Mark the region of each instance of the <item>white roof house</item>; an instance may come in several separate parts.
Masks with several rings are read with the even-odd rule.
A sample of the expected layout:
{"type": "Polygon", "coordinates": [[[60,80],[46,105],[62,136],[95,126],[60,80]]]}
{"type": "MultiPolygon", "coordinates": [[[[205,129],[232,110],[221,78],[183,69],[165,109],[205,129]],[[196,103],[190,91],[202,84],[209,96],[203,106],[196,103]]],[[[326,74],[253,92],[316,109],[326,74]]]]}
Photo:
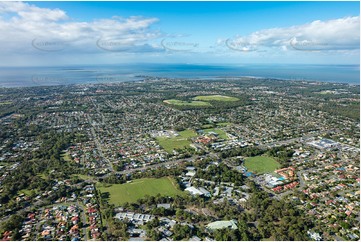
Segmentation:
{"type": "Polygon", "coordinates": [[[207,189],[200,187],[201,188],[197,188],[193,186],[186,188],[185,190],[189,192],[193,195],[196,195],[209,197],[211,196],[210,192],[206,190],[207,189]]]}
{"type": "Polygon", "coordinates": [[[224,220],[222,221],[216,221],[209,224],[206,227],[211,230],[221,229],[225,228],[236,229],[238,228],[235,220],[231,220],[227,221],[228,220],[224,220]]]}

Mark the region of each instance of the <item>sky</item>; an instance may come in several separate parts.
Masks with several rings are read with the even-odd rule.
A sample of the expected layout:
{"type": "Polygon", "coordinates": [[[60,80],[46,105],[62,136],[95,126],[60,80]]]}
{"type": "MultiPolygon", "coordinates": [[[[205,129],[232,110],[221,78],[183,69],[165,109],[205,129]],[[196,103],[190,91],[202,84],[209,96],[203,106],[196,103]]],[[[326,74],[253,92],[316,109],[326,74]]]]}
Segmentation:
{"type": "Polygon", "coordinates": [[[270,63],[283,64],[359,64],[360,56],[360,2],[353,2],[0,2],[0,65],[5,66],[94,65],[98,64],[139,63],[234,64],[266,64],[270,63]]]}

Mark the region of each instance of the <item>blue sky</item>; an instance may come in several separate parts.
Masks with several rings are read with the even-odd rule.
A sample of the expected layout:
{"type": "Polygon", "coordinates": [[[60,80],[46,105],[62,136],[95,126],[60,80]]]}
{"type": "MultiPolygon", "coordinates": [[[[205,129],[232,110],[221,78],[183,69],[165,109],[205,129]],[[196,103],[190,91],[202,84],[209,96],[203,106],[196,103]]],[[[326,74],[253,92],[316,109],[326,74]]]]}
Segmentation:
{"type": "Polygon", "coordinates": [[[359,64],[359,41],[360,36],[359,25],[359,2],[36,2],[8,3],[1,2],[0,7],[0,31],[7,34],[0,39],[2,50],[6,52],[6,64],[11,65],[48,65],[50,61],[53,65],[70,64],[106,64],[147,62],[158,63],[195,63],[199,64],[256,63],[345,64],[359,64]]]}

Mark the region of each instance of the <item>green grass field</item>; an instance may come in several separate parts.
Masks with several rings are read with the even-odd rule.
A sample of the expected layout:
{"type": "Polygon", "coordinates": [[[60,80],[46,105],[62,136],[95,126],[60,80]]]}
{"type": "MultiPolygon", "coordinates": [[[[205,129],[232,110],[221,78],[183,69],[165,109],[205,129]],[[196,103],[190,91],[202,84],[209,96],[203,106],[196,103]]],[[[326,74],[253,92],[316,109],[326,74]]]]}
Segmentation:
{"type": "Polygon", "coordinates": [[[13,103],[11,101],[7,101],[5,102],[0,102],[0,105],[9,105],[13,103]]]}
{"type": "Polygon", "coordinates": [[[70,176],[74,177],[78,177],[79,179],[86,180],[93,180],[94,178],[95,177],[91,176],[80,174],[74,174],[70,176]]]}
{"type": "Polygon", "coordinates": [[[218,137],[222,139],[226,139],[228,138],[226,134],[223,130],[215,128],[211,128],[209,129],[204,129],[204,131],[206,134],[210,132],[214,132],[218,134],[220,136],[218,137]]]}
{"type": "Polygon", "coordinates": [[[39,173],[36,175],[45,180],[49,178],[48,177],[46,174],[42,173],[39,173]]]}
{"type": "Polygon", "coordinates": [[[202,129],[207,129],[215,127],[211,124],[206,124],[201,126],[202,129]]]}
{"type": "Polygon", "coordinates": [[[188,129],[186,130],[185,130],[178,132],[180,136],[185,137],[183,138],[188,138],[197,136],[196,132],[193,130],[188,129]]]}
{"type": "Polygon", "coordinates": [[[68,161],[66,162],[72,161],[72,159],[69,153],[70,152],[62,151],[63,153],[60,155],[62,159],[63,157],[64,161],[68,161]]]}
{"type": "MultiPolygon", "coordinates": [[[[23,194],[27,195],[25,196],[30,196],[31,195],[33,190],[27,189],[23,189],[18,191],[18,195],[23,194]]],[[[36,192],[35,189],[34,192],[36,192]]]]}
{"type": "Polygon", "coordinates": [[[268,172],[272,172],[278,168],[280,167],[280,165],[277,161],[270,157],[264,156],[256,156],[254,157],[250,157],[245,159],[244,165],[248,170],[257,174],[267,173],[268,172]]]}
{"type": "Polygon", "coordinates": [[[171,99],[169,100],[165,100],[162,102],[169,104],[177,106],[185,106],[200,107],[204,107],[213,106],[210,103],[201,101],[184,101],[175,99],[171,99]]]}
{"type": "Polygon", "coordinates": [[[268,238],[261,239],[261,241],[274,241],[276,240],[272,237],[268,238]]]}
{"type": "Polygon", "coordinates": [[[237,101],[240,99],[233,97],[226,96],[220,95],[209,95],[205,96],[197,96],[193,98],[193,100],[202,101],[237,101]]]}
{"type": "Polygon", "coordinates": [[[135,202],[146,195],[152,196],[156,196],[158,193],[164,196],[169,196],[182,195],[185,193],[178,189],[177,188],[175,182],[172,178],[168,177],[164,177],[162,178],[147,178],[134,180],[130,183],[122,184],[112,184],[112,185],[101,183],[97,183],[97,189],[106,194],[109,195],[109,203],[119,206],[127,202],[135,202]]]}
{"type": "Polygon", "coordinates": [[[231,125],[231,123],[227,122],[219,122],[221,123],[216,123],[217,126],[221,127],[225,127],[231,125]]]}
{"type": "Polygon", "coordinates": [[[185,130],[177,133],[179,133],[179,136],[175,137],[168,138],[166,137],[157,137],[157,140],[160,146],[169,153],[170,153],[174,150],[172,149],[179,149],[187,147],[191,144],[191,141],[188,140],[188,138],[197,136],[196,132],[192,130],[185,130]]]}

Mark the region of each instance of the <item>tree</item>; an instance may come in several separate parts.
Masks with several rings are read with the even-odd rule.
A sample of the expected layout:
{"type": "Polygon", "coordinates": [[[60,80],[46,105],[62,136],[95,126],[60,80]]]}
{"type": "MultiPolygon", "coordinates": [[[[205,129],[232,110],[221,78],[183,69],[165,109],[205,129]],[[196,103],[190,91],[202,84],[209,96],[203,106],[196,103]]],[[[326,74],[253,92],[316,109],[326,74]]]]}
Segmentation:
{"type": "Polygon", "coordinates": [[[1,224],[2,232],[3,233],[5,231],[13,231],[21,226],[23,221],[24,221],[25,217],[21,216],[17,214],[13,215],[6,221],[1,224]]]}
{"type": "Polygon", "coordinates": [[[174,232],[173,239],[176,240],[182,240],[186,238],[189,239],[192,235],[192,231],[189,226],[185,225],[176,224],[175,226],[174,224],[173,231],[174,232]]]}

